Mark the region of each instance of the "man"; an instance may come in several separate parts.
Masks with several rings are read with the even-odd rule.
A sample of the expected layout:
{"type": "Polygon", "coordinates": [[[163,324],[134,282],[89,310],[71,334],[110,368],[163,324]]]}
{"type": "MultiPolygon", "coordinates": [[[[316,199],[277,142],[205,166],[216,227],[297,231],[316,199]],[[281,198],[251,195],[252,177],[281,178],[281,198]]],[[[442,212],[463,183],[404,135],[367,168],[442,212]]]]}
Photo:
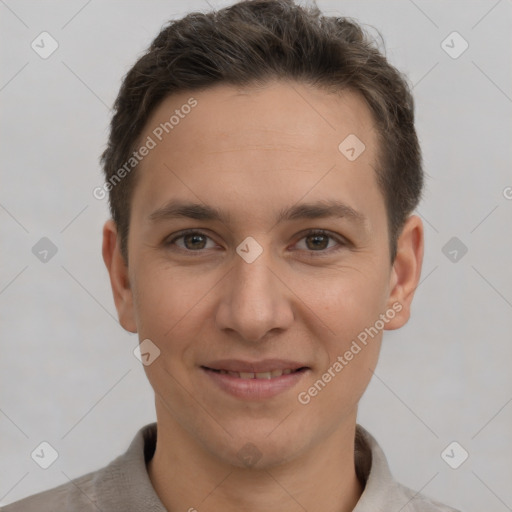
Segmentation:
{"type": "Polygon", "coordinates": [[[103,252],[121,325],[139,336],[145,371],[155,392],[157,423],[141,428],[127,452],[105,468],[7,507],[6,511],[245,511],[446,511],[454,510],[395,483],[376,440],[357,423],[357,405],[376,367],[383,331],[400,328],[407,322],[423,259],[423,225],[412,213],[420,198],[423,178],[420,151],[414,127],[413,101],[404,79],[370,43],[357,25],[342,18],[322,17],[318,9],[298,7],[292,0],[244,1],[214,13],[193,13],[166,26],[125,78],[116,102],[108,146],[102,157],[107,184],[94,194],[109,193],[112,216],[103,230],[103,252]]]}

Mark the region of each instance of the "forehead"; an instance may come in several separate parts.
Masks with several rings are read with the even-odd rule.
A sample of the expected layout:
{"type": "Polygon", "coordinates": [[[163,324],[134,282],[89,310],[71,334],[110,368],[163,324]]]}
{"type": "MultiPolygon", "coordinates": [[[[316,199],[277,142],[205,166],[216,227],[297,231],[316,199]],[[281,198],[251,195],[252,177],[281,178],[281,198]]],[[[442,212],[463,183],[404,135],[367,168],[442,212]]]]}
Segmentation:
{"type": "MultiPolygon", "coordinates": [[[[361,94],[347,90],[332,94],[312,86],[290,81],[275,81],[262,86],[237,87],[227,84],[219,84],[199,92],[182,92],[166,97],[152,113],[141,135],[151,135],[161,147],[172,146],[175,153],[185,152],[190,147],[213,152],[222,150],[227,143],[231,149],[238,140],[246,149],[251,143],[256,144],[261,140],[267,142],[271,137],[280,145],[293,144],[302,136],[300,149],[332,149],[347,135],[354,133],[367,138],[373,131],[373,121],[370,110],[361,94]],[[196,135],[190,138],[190,130],[196,135]]],[[[146,160],[151,161],[152,152],[146,160]]]]}
{"type": "Polygon", "coordinates": [[[153,147],[140,163],[137,169],[138,176],[133,207],[143,197],[145,210],[168,200],[170,190],[197,200],[218,195],[218,199],[226,201],[234,191],[240,196],[264,192],[272,203],[277,197],[298,199],[308,188],[321,195],[327,189],[341,186],[349,196],[356,188],[375,188],[374,164],[377,152],[375,131],[371,113],[363,97],[355,92],[347,91],[334,95],[314,87],[294,82],[276,81],[261,87],[236,87],[224,84],[204,90],[175,94],[164,99],[151,115],[140,138],[141,143],[151,139],[153,147]]]}

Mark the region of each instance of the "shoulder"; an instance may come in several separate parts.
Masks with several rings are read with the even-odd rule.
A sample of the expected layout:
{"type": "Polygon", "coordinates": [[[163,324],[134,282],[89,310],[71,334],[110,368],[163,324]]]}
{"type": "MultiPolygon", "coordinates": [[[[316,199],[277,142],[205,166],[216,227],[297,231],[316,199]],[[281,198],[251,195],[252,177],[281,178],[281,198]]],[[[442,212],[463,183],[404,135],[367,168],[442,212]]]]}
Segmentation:
{"type": "Polygon", "coordinates": [[[409,500],[406,506],[404,507],[403,512],[462,512],[458,510],[432,499],[425,495],[417,492],[398,483],[397,486],[403,494],[409,500]]]}
{"type": "Polygon", "coordinates": [[[460,512],[458,510],[441,503],[409,488],[401,484],[394,479],[383,451],[373,436],[361,426],[357,424],[355,447],[355,457],[356,469],[359,479],[365,484],[365,488],[354,512],[364,512],[368,510],[399,510],[403,512],[460,512]]]}
{"type": "Polygon", "coordinates": [[[81,476],[54,488],[38,493],[6,506],[2,508],[2,512],[99,512],[116,512],[120,510],[150,510],[166,512],[154,490],[147,473],[146,463],[153,455],[156,442],[156,422],[140,428],[125,453],[119,456],[104,467],[81,476]]]}
{"type": "Polygon", "coordinates": [[[56,512],[72,510],[78,512],[86,512],[93,511],[97,512],[97,507],[95,503],[94,488],[94,481],[100,475],[103,470],[99,470],[82,476],[69,482],[56,487],[30,496],[2,508],[2,512],[56,512]]]}

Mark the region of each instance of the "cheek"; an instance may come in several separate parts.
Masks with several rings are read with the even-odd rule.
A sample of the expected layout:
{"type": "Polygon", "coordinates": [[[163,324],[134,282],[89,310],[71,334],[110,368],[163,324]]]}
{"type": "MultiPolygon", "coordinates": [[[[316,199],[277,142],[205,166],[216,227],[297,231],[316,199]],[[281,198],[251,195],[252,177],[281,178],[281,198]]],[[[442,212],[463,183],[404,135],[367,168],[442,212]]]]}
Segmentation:
{"type": "Polygon", "coordinates": [[[179,271],[168,265],[160,265],[155,261],[142,261],[135,273],[138,277],[134,286],[134,300],[140,336],[151,334],[161,339],[183,318],[192,310],[204,292],[201,280],[193,277],[188,273],[179,271]]]}
{"type": "MultiPolygon", "coordinates": [[[[214,334],[206,326],[214,316],[213,301],[220,281],[217,274],[208,271],[199,276],[197,271],[178,269],[170,265],[148,260],[146,264],[138,266],[136,275],[145,276],[137,281],[134,291],[134,301],[138,331],[140,340],[149,339],[158,346],[162,356],[158,359],[159,365],[163,365],[171,374],[180,374],[182,379],[188,379],[187,370],[194,365],[198,345],[204,347],[205,333],[214,334]]],[[[152,367],[145,367],[151,375],[152,367]]]]}
{"type": "MultiPolygon", "coordinates": [[[[160,270],[154,265],[138,266],[136,274],[138,278],[133,287],[133,293],[134,307],[138,332],[140,341],[148,339],[157,346],[162,356],[171,355],[171,359],[175,359],[173,355],[181,350],[179,339],[175,336],[175,332],[180,326],[180,318],[186,317],[187,297],[187,292],[176,278],[176,273],[169,270],[165,271],[160,270]],[[176,341],[171,344],[167,342],[171,337],[176,341]]],[[[154,369],[152,365],[144,368],[149,378],[154,369]]],[[[167,357],[158,357],[158,366],[168,359],[167,357]]]]}
{"type": "Polygon", "coordinates": [[[329,352],[331,356],[343,349],[366,328],[372,326],[379,317],[383,313],[387,303],[387,281],[385,269],[369,266],[365,269],[344,271],[338,272],[330,278],[326,277],[320,281],[303,283],[306,287],[303,295],[311,309],[329,328],[330,333],[329,352]]]}
{"type": "Polygon", "coordinates": [[[369,383],[378,360],[382,336],[382,329],[376,329],[375,325],[385,307],[385,296],[378,288],[374,281],[372,286],[365,287],[359,284],[345,282],[342,290],[336,289],[324,290],[321,300],[322,319],[332,332],[327,336],[323,336],[321,342],[325,357],[310,381],[301,391],[299,401],[307,414],[304,421],[311,424],[310,428],[334,428],[342,419],[355,412],[358,403],[369,383]],[[328,409],[331,413],[332,421],[320,426],[318,418],[323,418],[326,422],[325,413],[328,409]]]}
{"type": "Polygon", "coordinates": [[[356,340],[346,343],[342,350],[338,349],[333,351],[331,363],[306,392],[311,396],[312,405],[317,408],[319,416],[327,410],[331,411],[334,418],[342,419],[355,410],[372,377],[378,358],[381,342],[381,332],[364,344],[356,340]]]}
{"type": "MultiPolygon", "coordinates": [[[[193,341],[199,339],[201,322],[199,317],[204,314],[207,297],[203,297],[206,291],[199,289],[198,279],[168,266],[149,262],[137,268],[137,275],[141,276],[134,287],[134,299],[139,337],[140,341],[148,339],[158,347],[159,355],[150,365],[144,366],[145,373],[158,396],[168,404],[181,404],[186,410],[187,404],[180,390],[190,388],[188,369],[193,341]]],[[[173,405],[179,411],[179,407],[173,405]]]]}
{"type": "Polygon", "coordinates": [[[331,371],[325,378],[329,381],[328,387],[332,390],[324,395],[334,394],[331,398],[338,400],[340,404],[356,403],[372,376],[371,370],[376,366],[382,335],[382,322],[378,319],[385,310],[387,301],[385,273],[378,274],[370,271],[365,273],[358,272],[337,281],[332,280],[331,285],[309,291],[308,297],[313,308],[316,300],[318,315],[329,328],[330,335],[323,337],[323,345],[328,361],[318,372],[331,371]],[[339,365],[333,366],[337,360],[339,365]]]}

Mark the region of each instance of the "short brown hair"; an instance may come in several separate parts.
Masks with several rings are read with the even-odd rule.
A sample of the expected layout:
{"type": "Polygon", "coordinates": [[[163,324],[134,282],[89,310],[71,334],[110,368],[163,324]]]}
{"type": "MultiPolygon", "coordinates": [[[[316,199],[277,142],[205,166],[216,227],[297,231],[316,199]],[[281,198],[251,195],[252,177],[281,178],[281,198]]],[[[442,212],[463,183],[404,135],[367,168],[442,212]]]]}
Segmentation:
{"type": "MultiPolygon", "coordinates": [[[[163,99],[174,93],[204,89],[220,83],[238,86],[264,84],[273,79],[288,78],[335,93],[345,90],[357,90],[366,99],[377,127],[380,149],[376,172],[378,183],[384,195],[388,218],[391,261],[395,259],[397,239],[406,219],[419,202],[423,183],[421,153],[414,125],[414,108],[413,99],[405,77],[393,67],[357,23],[346,18],[323,16],[316,6],[301,7],[292,0],[245,0],[220,10],[206,13],[193,12],[178,20],[172,20],[161,31],[144,54],[125,76],[115,103],[108,144],[101,157],[104,173],[108,183],[130,157],[150,115],[163,99]]],[[[109,189],[110,210],[119,232],[123,256],[128,262],[127,245],[130,216],[130,204],[137,174],[134,170],[109,189]]]]}

